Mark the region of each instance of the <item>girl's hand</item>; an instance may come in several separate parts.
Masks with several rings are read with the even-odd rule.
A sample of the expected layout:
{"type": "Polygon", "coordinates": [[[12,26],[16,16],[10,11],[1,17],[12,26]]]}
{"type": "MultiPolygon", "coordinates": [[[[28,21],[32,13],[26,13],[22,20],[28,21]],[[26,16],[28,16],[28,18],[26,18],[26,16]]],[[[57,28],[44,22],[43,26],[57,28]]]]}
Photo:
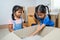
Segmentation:
{"type": "Polygon", "coordinates": [[[26,28],[27,27],[27,23],[23,23],[23,28],[26,28]]]}
{"type": "Polygon", "coordinates": [[[15,31],[11,29],[8,31],[12,32],[15,31]]]}
{"type": "Polygon", "coordinates": [[[9,25],[9,31],[11,32],[15,31],[13,29],[13,24],[9,24],[8,27],[9,25]]]}
{"type": "Polygon", "coordinates": [[[41,25],[38,25],[37,30],[30,35],[28,36],[34,36],[35,35],[44,28],[45,25],[43,24],[44,25],[39,26],[41,25]]]}

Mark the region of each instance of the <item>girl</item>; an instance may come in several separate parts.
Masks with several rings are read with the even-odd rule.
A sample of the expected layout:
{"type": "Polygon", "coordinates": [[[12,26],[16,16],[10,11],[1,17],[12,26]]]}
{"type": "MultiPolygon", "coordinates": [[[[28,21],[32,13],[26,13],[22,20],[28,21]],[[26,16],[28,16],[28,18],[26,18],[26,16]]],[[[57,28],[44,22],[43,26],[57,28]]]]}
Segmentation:
{"type": "Polygon", "coordinates": [[[23,11],[23,7],[16,5],[15,5],[12,10],[12,20],[9,21],[9,30],[10,32],[21,29],[24,27],[23,24],[24,21],[22,17],[21,16],[23,11]]]}
{"type": "Polygon", "coordinates": [[[40,23],[40,24],[37,28],[37,29],[33,34],[32,32],[31,36],[34,35],[44,28],[46,26],[54,26],[54,22],[52,21],[49,13],[49,9],[48,6],[40,5],[38,5],[35,9],[35,14],[34,15],[35,19],[39,21],[40,23]],[[45,9],[48,9],[48,16],[46,13],[47,10],[45,9]]]}

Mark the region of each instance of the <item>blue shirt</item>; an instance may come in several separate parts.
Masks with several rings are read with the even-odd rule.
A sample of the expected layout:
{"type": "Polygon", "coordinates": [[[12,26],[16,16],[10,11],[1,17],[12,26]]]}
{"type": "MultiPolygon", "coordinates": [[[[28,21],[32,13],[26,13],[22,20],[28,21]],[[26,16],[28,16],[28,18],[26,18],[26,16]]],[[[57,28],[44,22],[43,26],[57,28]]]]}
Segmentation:
{"type": "Polygon", "coordinates": [[[47,26],[54,26],[54,22],[50,19],[49,18],[47,15],[44,19],[38,17],[39,22],[40,20],[40,25],[45,24],[47,26]]]}

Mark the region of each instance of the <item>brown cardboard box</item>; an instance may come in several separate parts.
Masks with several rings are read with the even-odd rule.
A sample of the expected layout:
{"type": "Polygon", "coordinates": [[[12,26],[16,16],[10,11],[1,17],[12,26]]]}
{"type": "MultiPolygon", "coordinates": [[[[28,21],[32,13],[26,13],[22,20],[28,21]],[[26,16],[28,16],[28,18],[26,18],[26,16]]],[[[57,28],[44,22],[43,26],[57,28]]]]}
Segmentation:
{"type": "Polygon", "coordinates": [[[35,19],[34,21],[34,16],[32,15],[28,15],[28,26],[31,26],[32,24],[36,24],[35,19]]]}
{"type": "Polygon", "coordinates": [[[53,20],[55,24],[54,27],[56,27],[56,16],[58,15],[51,15],[51,20],[53,20]]]}
{"type": "MultiPolygon", "coordinates": [[[[22,40],[28,37],[29,38],[29,36],[27,36],[36,31],[37,27],[38,26],[40,25],[36,25],[36,26],[31,27],[33,26],[29,27],[19,30],[9,33],[6,33],[8,30],[5,31],[4,29],[5,33],[8,35],[3,34],[6,36],[3,36],[0,40],[22,40]]],[[[43,37],[37,40],[60,40],[60,29],[59,28],[49,27],[45,27],[44,29],[37,33],[37,36],[39,33],[39,36],[43,37]]],[[[31,40],[33,40],[32,38],[31,40]]],[[[33,36],[32,35],[32,37],[33,37],[33,36]]],[[[30,40],[31,39],[29,39],[29,40],[30,40]]]]}
{"type": "Polygon", "coordinates": [[[60,14],[59,12],[58,19],[58,26],[60,29],[60,14]]]}
{"type": "Polygon", "coordinates": [[[24,6],[23,9],[23,11],[22,16],[24,20],[26,19],[25,10],[24,6]]]}
{"type": "Polygon", "coordinates": [[[22,16],[25,21],[26,17],[25,13],[22,13],[22,16]]]}
{"type": "Polygon", "coordinates": [[[36,23],[34,19],[35,7],[28,7],[28,26],[32,26],[31,25],[36,23]]]}
{"type": "Polygon", "coordinates": [[[34,15],[35,11],[35,7],[28,7],[28,15],[34,15]]]}

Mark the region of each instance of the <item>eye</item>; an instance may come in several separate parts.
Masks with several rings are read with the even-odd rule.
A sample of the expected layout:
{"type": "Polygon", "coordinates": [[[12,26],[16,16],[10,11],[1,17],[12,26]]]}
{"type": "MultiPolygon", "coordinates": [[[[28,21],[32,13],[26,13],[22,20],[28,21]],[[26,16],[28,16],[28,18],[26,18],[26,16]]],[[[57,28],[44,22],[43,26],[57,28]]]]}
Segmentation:
{"type": "Polygon", "coordinates": [[[19,12],[17,13],[21,13],[23,12],[19,12]]]}

